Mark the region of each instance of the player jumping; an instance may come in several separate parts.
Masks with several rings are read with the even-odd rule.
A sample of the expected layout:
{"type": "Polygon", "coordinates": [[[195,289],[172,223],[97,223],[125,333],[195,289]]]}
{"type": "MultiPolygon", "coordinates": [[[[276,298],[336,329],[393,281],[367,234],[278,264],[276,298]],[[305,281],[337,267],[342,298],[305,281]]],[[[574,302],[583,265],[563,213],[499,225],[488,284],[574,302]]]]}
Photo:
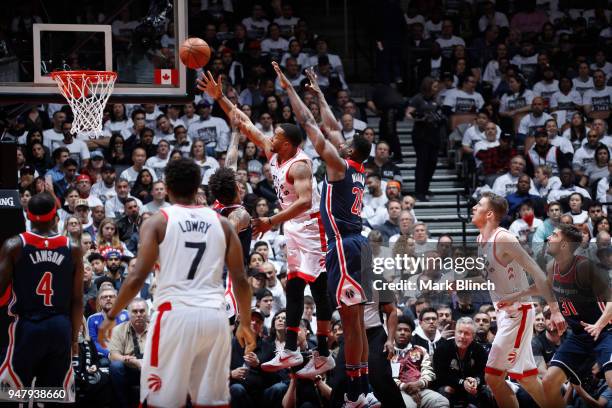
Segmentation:
{"type": "MultiPolygon", "coordinates": [[[[326,177],[323,183],[320,209],[328,243],[328,251],[326,255],[326,266],[329,277],[330,295],[338,307],[343,325],[345,346],[346,372],[348,379],[347,393],[345,397],[345,407],[377,407],[381,405],[369,390],[368,371],[368,344],[364,322],[364,304],[369,299],[365,292],[370,286],[365,284],[372,257],[367,239],[361,235],[362,229],[361,210],[365,179],[363,162],[368,158],[371,148],[370,142],[360,135],[356,135],[349,144],[342,149],[342,158],[337,148],[324,137],[312,114],[300,98],[277,64],[273,63],[281,87],[286,90],[295,115],[319,155],[326,164],[326,177]]],[[[309,71],[310,87],[318,87],[313,73],[309,71]]]]}
{"type": "MultiPolygon", "coordinates": [[[[55,198],[46,191],[32,197],[28,204],[27,216],[32,224],[32,232],[25,232],[7,240],[0,251],[0,289],[2,294],[12,284],[12,299],[9,305],[9,314],[15,318],[9,327],[9,343],[5,358],[0,370],[0,383],[6,384],[13,390],[28,390],[36,376],[36,388],[49,387],[64,389],[63,402],[74,402],[75,397],[74,378],[72,370],[71,352],[78,352],[78,336],[83,316],[83,273],[82,252],[80,246],[71,246],[69,239],[54,232],[58,221],[55,198]]],[[[36,399],[41,402],[58,400],[36,399]]]]}
{"type": "Polygon", "coordinates": [[[507,299],[509,295],[530,288],[525,271],[534,279],[537,290],[549,304],[551,312],[551,320],[561,334],[565,329],[565,322],[560,312],[544,273],[533,259],[525,252],[516,238],[507,230],[499,227],[500,220],[507,214],[507,202],[504,198],[491,193],[484,193],[472,211],[472,221],[480,231],[478,238],[479,257],[485,257],[485,272],[489,280],[495,285],[495,289],[490,291],[491,298],[497,310],[497,323],[498,331],[492,346],[485,370],[485,378],[499,407],[518,407],[518,402],[515,395],[505,381],[506,372],[511,378],[515,378],[540,406],[545,406],[546,398],[540,381],[537,376],[537,368],[531,348],[532,329],[535,316],[532,303],[523,297],[517,297],[514,302],[507,299]]]}
{"type": "Polygon", "coordinates": [[[148,333],[141,372],[140,399],[151,407],[183,407],[189,397],[193,406],[218,406],[229,407],[229,360],[231,353],[231,338],[224,303],[223,266],[227,265],[238,303],[240,320],[235,336],[248,353],[255,348],[255,338],[250,326],[250,312],[251,292],[244,271],[241,246],[236,233],[229,221],[209,208],[196,205],[196,194],[201,178],[200,168],[191,159],[180,159],[169,163],[165,170],[165,177],[172,206],[163,209],[144,223],[140,232],[141,243],[135,268],[124,281],[115,303],[99,330],[99,342],[105,345],[115,324],[115,317],[139,291],[157,259],[160,263],[155,300],[156,311],[152,317],[153,323],[148,333]]]}

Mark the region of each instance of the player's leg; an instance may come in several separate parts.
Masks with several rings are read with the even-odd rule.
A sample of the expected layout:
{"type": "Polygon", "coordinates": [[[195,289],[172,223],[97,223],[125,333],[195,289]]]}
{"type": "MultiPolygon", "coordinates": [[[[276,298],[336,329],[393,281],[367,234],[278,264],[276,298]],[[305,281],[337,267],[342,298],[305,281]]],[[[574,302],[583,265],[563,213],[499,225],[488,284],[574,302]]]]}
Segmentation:
{"type": "Polygon", "coordinates": [[[46,344],[40,344],[41,340],[46,338],[42,332],[40,327],[34,322],[22,319],[16,319],[8,327],[9,343],[4,360],[0,368],[0,382],[3,384],[8,384],[12,390],[23,389],[30,388],[34,375],[33,369],[36,362],[43,356],[39,353],[44,353],[46,344]]]}
{"type": "Polygon", "coordinates": [[[517,398],[512,390],[505,380],[505,372],[494,373],[489,370],[485,372],[485,381],[491,390],[496,402],[499,407],[509,408],[514,407],[518,408],[519,407],[517,398]]]}
{"type": "Polygon", "coordinates": [[[359,320],[361,323],[360,331],[361,335],[361,339],[362,351],[360,361],[360,370],[362,386],[362,392],[366,395],[370,393],[369,374],[368,360],[369,358],[369,348],[367,336],[365,328],[365,324],[364,315],[365,305],[359,305],[359,320]]]}
{"type": "Polygon", "coordinates": [[[362,305],[351,305],[353,306],[342,305],[339,310],[343,327],[343,332],[345,347],[346,374],[348,378],[347,393],[347,398],[351,401],[356,401],[362,393],[361,373],[360,369],[363,352],[363,338],[361,332],[363,328],[363,320],[360,320],[362,305]]]}
{"type": "Polygon", "coordinates": [[[538,378],[537,374],[533,374],[522,378],[518,380],[521,385],[529,394],[540,407],[546,407],[547,399],[541,380],[538,378]]]}
{"type": "Polygon", "coordinates": [[[562,407],[565,405],[561,393],[562,386],[567,379],[565,372],[560,367],[551,365],[548,369],[542,381],[543,389],[547,399],[546,406],[551,408],[562,407]]]}
{"type": "Polygon", "coordinates": [[[208,309],[201,311],[196,331],[204,338],[198,344],[199,348],[192,350],[194,357],[189,376],[189,393],[193,407],[220,406],[228,406],[230,398],[229,393],[229,361],[231,354],[231,335],[223,309],[208,309]]]}

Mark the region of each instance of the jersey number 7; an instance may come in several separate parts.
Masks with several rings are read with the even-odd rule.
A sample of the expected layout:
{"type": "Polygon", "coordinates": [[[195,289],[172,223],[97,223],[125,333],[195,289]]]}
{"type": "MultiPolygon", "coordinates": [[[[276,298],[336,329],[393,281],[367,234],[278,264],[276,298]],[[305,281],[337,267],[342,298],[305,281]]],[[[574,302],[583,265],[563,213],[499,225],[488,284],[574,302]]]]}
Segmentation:
{"type": "Polygon", "coordinates": [[[186,248],[190,248],[197,249],[196,255],[193,260],[188,274],[187,279],[192,280],[194,277],[205,250],[206,248],[206,242],[186,242],[185,245],[186,248]]]}

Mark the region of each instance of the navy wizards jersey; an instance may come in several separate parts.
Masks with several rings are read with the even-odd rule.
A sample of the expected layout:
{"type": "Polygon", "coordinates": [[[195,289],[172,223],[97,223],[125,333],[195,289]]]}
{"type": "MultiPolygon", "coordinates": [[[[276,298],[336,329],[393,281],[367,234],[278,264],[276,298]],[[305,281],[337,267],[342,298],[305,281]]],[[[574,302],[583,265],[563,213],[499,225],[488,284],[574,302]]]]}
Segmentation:
{"type": "Polygon", "coordinates": [[[19,234],[23,246],[21,256],[15,265],[12,284],[13,298],[10,305],[10,313],[34,319],[59,314],[69,315],[71,311],[71,306],[74,276],[74,266],[69,239],[64,236],[58,235],[46,237],[29,232],[19,234]]]}
{"type": "MultiPolygon", "coordinates": [[[[553,265],[553,290],[559,304],[560,310],[566,320],[573,331],[579,333],[584,331],[580,322],[594,324],[601,316],[606,304],[605,300],[599,299],[590,286],[582,288],[577,280],[577,262],[586,258],[580,256],[576,256],[568,271],[563,274],[560,273],[556,260],[553,265]]],[[[609,324],[608,326],[605,330],[610,328],[609,324]]]]}
{"type": "MultiPolygon", "coordinates": [[[[252,229],[250,225],[237,233],[240,241],[242,245],[244,261],[247,262],[250,251],[250,247],[252,236],[252,229]]],[[[243,206],[238,204],[229,206],[225,206],[216,200],[213,206],[214,210],[221,215],[227,218],[232,212],[238,208],[243,208],[243,206]]]]}
{"type": "Polygon", "coordinates": [[[335,240],[337,234],[341,236],[356,234],[361,234],[362,230],[362,220],[361,216],[362,202],[365,185],[365,177],[364,166],[351,160],[346,160],[346,164],[347,168],[343,179],[333,182],[329,182],[326,177],[323,183],[320,205],[321,216],[327,237],[328,245],[335,240]]]}

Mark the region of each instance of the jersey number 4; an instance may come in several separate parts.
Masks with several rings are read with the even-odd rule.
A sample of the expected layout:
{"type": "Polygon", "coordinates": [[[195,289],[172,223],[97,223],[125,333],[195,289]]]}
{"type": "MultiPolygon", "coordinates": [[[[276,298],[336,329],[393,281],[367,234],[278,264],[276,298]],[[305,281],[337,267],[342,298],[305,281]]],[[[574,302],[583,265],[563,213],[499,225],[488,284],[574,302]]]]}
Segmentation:
{"type": "Polygon", "coordinates": [[[36,288],[36,294],[42,296],[43,296],[43,301],[45,306],[52,306],[52,297],[54,292],[52,286],[53,274],[47,270],[43,275],[36,288]]]}
{"type": "Polygon", "coordinates": [[[357,187],[353,187],[352,192],[355,196],[355,199],[351,209],[351,213],[360,217],[362,208],[363,193],[364,193],[363,189],[357,187]]]}
{"type": "Polygon", "coordinates": [[[192,280],[194,277],[205,250],[206,248],[206,242],[186,242],[184,247],[188,248],[197,249],[196,255],[193,260],[188,274],[187,279],[192,280]]]}

